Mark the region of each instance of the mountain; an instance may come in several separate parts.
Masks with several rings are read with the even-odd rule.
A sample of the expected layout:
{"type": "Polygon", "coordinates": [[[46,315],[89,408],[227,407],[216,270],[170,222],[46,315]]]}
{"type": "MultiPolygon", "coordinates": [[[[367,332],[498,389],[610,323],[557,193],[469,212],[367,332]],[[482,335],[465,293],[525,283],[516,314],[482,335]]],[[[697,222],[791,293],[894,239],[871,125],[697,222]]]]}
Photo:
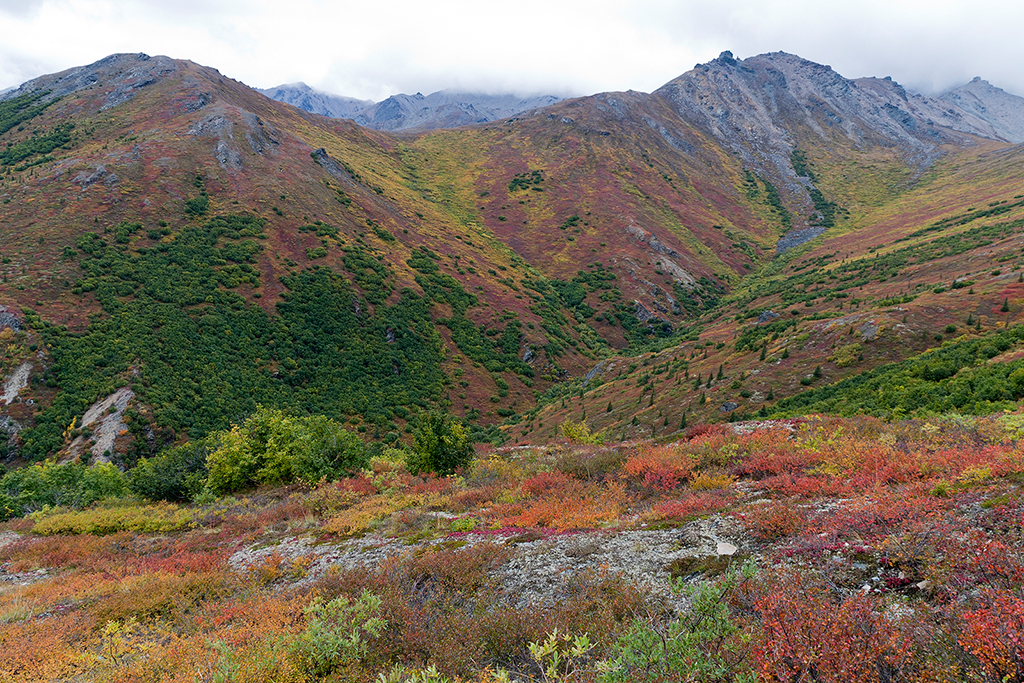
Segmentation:
{"type": "MultiPolygon", "coordinates": [[[[964,334],[982,337],[1013,320],[1024,300],[1018,230],[1024,218],[1023,152],[976,112],[907,92],[889,79],[845,79],[829,68],[781,52],[739,60],[725,52],[652,93],[618,92],[565,100],[471,127],[408,131],[399,136],[279,103],[209,68],[165,57],[120,55],[31,81],[0,98],[0,221],[7,229],[0,250],[0,304],[18,319],[0,362],[0,427],[11,436],[4,450],[35,458],[56,451],[113,458],[126,466],[166,444],[223,429],[263,404],[344,419],[367,438],[387,444],[406,439],[418,412],[436,406],[468,419],[478,439],[547,440],[567,417],[627,438],[675,429],[683,422],[764,413],[816,387],[906,359],[964,334]]],[[[373,114],[383,121],[417,122],[416,107],[463,117],[462,95],[441,93],[424,98],[396,98],[373,114]]],[[[988,111],[1000,110],[998,92],[973,87],[988,111]]]]}
{"type": "Polygon", "coordinates": [[[1007,93],[976,76],[971,82],[942,94],[938,99],[964,112],[969,112],[990,125],[992,131],[988,136],[1016,143],[1024,142],[1024,98],[1007,93]]]}
{"type": "Polygon", "coordinates": [[[272,99],[292,105],[305,111],[329,117],[353,119],[362,111],[375,103],[369,100],[363,100],[335,95],[314,89],[303,83],[298,83],[281,85],[273,88],[258,90],[272,99]]]}
{"type": "Polygon", "coordinates": [[[457,127],[507,118],[528,110],[550,105],[562,99],[553,95],[525,97],[510,94],[496,95],[450,91],[441,91],[424,96],[418,92],[414,95],[398,94],[377,103],[332,95],[315,90],[301,82],[259,91],[275,100],[287,103],[309,112],[337,118],[348,118],[365,127],[395,132],[407,130],[426,130],[457,127]]]}

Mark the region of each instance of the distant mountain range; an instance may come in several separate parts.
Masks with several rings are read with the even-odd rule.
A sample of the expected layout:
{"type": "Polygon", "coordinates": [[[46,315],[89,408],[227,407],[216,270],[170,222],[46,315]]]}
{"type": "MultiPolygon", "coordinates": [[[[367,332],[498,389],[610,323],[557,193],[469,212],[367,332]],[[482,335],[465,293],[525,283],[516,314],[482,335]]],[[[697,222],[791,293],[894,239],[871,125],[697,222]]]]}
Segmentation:
{"type": "Polygon", "coordinates": [[[380,102],[360,100],[322,92],[300,82],[259,91],[277,101],[287,103],[309,112],[336,118],[352,119],[361,126],[385,131],[426,130],[455,127],[504,119],[528,110],[550,105],[563,99],[553,95],[523,97],[512,94],[493,95],[445,90],[425,96],[420,93],[394,95],[380,102]]]}

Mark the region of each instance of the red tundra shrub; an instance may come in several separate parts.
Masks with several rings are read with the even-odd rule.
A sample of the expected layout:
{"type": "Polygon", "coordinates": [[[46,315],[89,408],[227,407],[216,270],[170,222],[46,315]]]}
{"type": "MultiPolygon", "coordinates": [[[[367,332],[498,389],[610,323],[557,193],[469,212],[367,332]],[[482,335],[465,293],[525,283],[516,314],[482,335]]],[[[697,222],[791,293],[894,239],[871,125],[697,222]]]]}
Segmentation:
{"type": "Polygon", "coordinates": [[[823,681],[850,683],[878,683],[882,681],[910,680],[905,676],[913,666],[913,633],[921,620],[915,612],[891,609],[881,596],[860,593],[836,602],[823,587],[814,585],[800,575],[781,573],[762,587],[762,594],[755,602],[755,609],[761,619],[762,630],[753,650],[763,680],[784,682],[823,681]]]}
{"type": "Polygon", "coordinates": [[[668,491],[676,488],[688,478],[695,464],[693,458],[677,445],[668,446],[647,446],[640,449],[626,460],[623,470],[629,478],[640,481],[644,487],[660,491],[668,491]]]}
{"type": "Polygon", "coordinates": [[[1005,590],[988,590],[983,595],[985,606],[964,614],[963,632],[958,641],[963,648],[978,658],[990,680],[1017,683],[1024,681],[1024,602],[1016,593],[1005,590]]]}

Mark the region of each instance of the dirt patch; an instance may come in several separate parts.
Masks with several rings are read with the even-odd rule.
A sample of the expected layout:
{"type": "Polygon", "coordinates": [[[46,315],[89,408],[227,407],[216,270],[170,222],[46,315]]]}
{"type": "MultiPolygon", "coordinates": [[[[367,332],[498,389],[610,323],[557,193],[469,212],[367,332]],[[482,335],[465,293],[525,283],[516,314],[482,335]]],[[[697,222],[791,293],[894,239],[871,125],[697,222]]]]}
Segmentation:
{"type": "Polygon", "coordinates": [[[3,394],[0,398],[0,403],[7,405],[15,402],[18,398],[20,391],[27,386],[32,366],[32,362],[26,362],[18,366],[15,370],[4,382],[3,394]]]}

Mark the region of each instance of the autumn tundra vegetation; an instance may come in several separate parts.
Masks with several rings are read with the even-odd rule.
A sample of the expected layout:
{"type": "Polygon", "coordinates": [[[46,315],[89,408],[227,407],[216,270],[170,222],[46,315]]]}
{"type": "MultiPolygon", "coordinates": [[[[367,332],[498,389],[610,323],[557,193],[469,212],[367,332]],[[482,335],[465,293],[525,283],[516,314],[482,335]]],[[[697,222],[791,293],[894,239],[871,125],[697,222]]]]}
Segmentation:
{"type": "Polygon", "coordinates": [[[142,462],[126,476],[113,466],[39,463],[5,474],[0,556],[5,581],[0,591],[0,675],[4,680],[193,681],[1024,681],[1022,558],[1024,416],[1013,412],[972,418],[954,414],[894,422],[814,415],[786,420],[691,426],[671,441],[608,442],[581,422],[566,422],[561,439],[544,446],[471,449],[465,430],[445,415],[426,413],[417,425],[413,446],[368,452],[364,444],[327,418],[299,418],[262,408],[240,424],[142,462]],[[600,560],[600,547],[613,539],[667,533],[675,540],[674,558],[645,577],[600,560]],[[518,583],[533,555],[571,547],[548,570],[549,588],[531,593],[518,583]],[[719,545],[701,552],[692,530],[712,530],[719,545]]]}
{"type": "MultiPolygon", "coordinates": [[[[38,79],[0,98],[0,682],[85,682],[640,683],[1024,683],[1024,326],[1023,135],[1015,125],[908,92],[890,79],[844,79],[829,68],[781,52],[738,60],[728,51],[652,92],[601,93],[476,126],[393,135],[284,106],[208,67],[165,57],[121,55],[38,79]]],[[[1024,101],[975,82],[970,91],[1024,112],[1024,101]]]]}

